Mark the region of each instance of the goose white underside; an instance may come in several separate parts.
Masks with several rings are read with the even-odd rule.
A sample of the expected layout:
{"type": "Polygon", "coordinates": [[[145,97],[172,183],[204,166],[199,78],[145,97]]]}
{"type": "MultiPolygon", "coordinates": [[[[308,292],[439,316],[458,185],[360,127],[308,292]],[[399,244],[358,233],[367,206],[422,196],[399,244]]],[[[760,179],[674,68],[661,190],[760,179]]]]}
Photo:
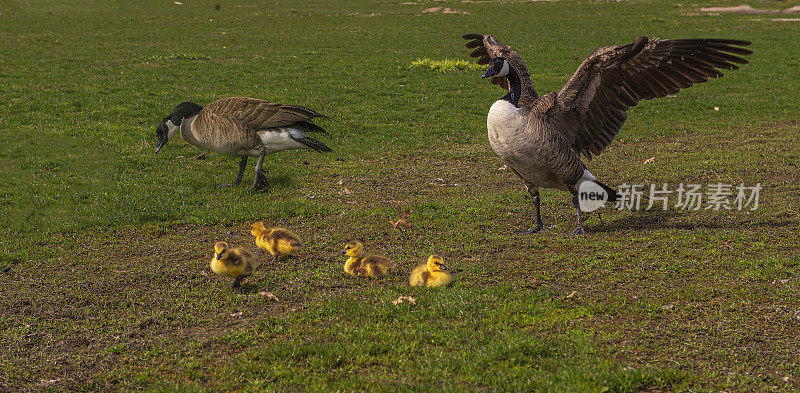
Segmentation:
{"type": "Polygon", "coordinates": [[[296,128],[286,127],[280,127],[259,131],[258,135],[263,145],[266,149],[268,154],[284,150],[308,148],[309,147],[291,138],[293,137],[299,139],[307,137],[306,133],[296,128]]]}
{"type": "Polygon", "coordinates": [[[521,131],[524,129],[527,118],[521,109],[516,107],[508,101],[504,100],[497,100],[491,107],[487,116],[487,127],[489,140],[492,147],[495,152],[503,158],[506,145],[507,147],[523,141],[517,139],[523,138],[521,131]]]}
{"type": "Polygon", "coordinates": [[[589,181],[596,181],[596,178],[587,170],[589,169],[584,169],[583,175],[582,176],[577,182],[574,186],[575,189],[578,189],[582,183],[589,181]]]}

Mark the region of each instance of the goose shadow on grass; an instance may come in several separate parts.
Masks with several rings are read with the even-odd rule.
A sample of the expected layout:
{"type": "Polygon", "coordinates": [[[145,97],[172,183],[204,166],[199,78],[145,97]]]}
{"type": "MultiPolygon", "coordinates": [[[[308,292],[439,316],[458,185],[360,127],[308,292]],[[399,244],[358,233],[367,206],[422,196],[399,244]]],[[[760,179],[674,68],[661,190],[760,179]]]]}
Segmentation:
{"type": "Polygon", "coordinates": [[[624,231],[629,231],[663,229],[681,229],[685,230],[704,229],[720,229],[755,230],[761,228],[780,228],[798,226],[797,221],[783,219],[767,218],[755,220],[751,217],[742,216],[736,211],[718,211],[718,215],[702,217],[698,217],[687,212],[671,210],[629,212],[622,218],[611,220],[604,220],[604,224],[599,222],[594,214],[589,215],[593,218],[592,225],[586,225],[588,233],[610,233],[624,231]]]}

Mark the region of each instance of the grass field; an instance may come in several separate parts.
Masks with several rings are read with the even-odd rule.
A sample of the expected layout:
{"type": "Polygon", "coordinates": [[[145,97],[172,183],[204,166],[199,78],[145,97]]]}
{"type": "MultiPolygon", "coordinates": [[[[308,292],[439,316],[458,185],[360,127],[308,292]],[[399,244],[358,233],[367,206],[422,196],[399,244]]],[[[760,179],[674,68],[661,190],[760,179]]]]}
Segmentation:
{"type": "MultiPolygon", "coordinates": [[[[274,2],[155,1],[73,2],[0,0],[0,301],[0,391],[127,390],[164,391],[370,391],[713,392],[790,391],[800,388],[799,174],[799,21],[771,21],[792,15],[704,13],[699,6],[739,5],[735,2],[538,2],[384,1],[274,2]],[[505,92],[485,82],[475,68],[448,72],[410,65],[417,60],[468,59],[460,33],[490,33],[524,57],[540,94],[559,89],[585,56],[601,46],[629,43],[640,35],[668,38],[715,37],[752,40],[750,63],[720,79],[635,107],[615,143],[587,166],[606,184],[759,183],[763,186],[757,211],[603,211],[604,224],[591,214],[585,237],[573,237],[574,214],[567,193],[543,190],[544,234],[517,236],[513,231],[533,226],[533,207],[520,183],[487,146],[485,117],[490,105],[505,92]],[[301,151],[278,153],[266,159],[270,190],[260,193],[213,187],[234,177],[238,159],[212,154],[197,160],[199,150],[177,139],[154,156],[156,124],[183,100],[205,104],[225,96],[248,96],[309,106],[336,119],[320,121],[333,135],[330,155],[301,151]],[[237,295],[206,267],[215,240],[253,247],[248,225],[255,220],[271,220],[300,232],[307,247],[288,262],[262,268],[237,295]],[[341,270],[343,243],[355,238],[400,262],[399,273],[378,281],[349,279],[341,270]],[[457,274],[454,286],[436,290],[412,289],[406,274],[431,253],[440,253],[457,274]],[[411,231],[394,230],[387,221],[396,217],[394,200],[413,210],[411,231]],[[421,13],[425,9],[442,6],[469,14],[421,13]],[[417,304],[391,304],[400,295],[413,296],[417,304]],[[273,292],[278,302],[258,293],[273,292]]],[[[787,9],[798,1],[757,1],[754,8],[787,9]]],[[[252,163],[243,183],[252,182],[252,163]]]]}

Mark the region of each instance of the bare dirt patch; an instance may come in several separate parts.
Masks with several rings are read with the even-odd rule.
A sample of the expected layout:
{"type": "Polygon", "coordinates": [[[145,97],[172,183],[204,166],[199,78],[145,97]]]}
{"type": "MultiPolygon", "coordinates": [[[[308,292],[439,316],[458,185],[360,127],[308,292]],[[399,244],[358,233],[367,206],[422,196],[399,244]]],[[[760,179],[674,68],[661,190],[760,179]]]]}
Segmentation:
{"type": "Polygon", "coordinates": [[[780,10],[757,9],[747,5],[738,5],[740,6],[720,7],[704,7],[700,8],[700,11],[714,13],[730,13],[753,14],[778,14],[783,13],[787,14],[800,12],[800,6],[795,6],[782,11],[780,10]]]}
{"type": "Polygon", "coordinates": [[[462,14],[466,15],[471,13],[466,11],[462,11],[456,10],[446,7],[434,7],[423,10],[421,13],[424,14],[432,13],[453,14],[462,14]]]}

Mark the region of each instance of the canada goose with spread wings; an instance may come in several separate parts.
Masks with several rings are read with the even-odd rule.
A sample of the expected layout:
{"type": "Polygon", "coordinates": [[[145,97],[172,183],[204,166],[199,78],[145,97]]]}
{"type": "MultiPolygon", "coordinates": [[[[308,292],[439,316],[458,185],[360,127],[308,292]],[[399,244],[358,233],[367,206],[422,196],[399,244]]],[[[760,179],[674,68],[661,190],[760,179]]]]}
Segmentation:
{"type": "Polygon", "coordinates": [[[589,160],[610,144],[627,118],[627,111],[641,100],[660,98],[712,78],[724,76],[718,69],[734,70],[748,61],[739,56],[752,54],[750,50],[741,47],[751,44],[746,41],[723,39],[666,39],[640,37],[630,45],[602,47],[587,57],[560,91],[537,96],[525,63],[509,46],[503,45],[490,35],[464,34],[468,48],[476,48],[471,54],[479,64],[488,64],[484,77],[508,90],[507,94],[491,106],[487,119],[488,137],[493,150],[524,183],[533,200],[536,211],[536,224],[534,228],[520,233],[537,233],[543,228],[540,213],[539,188],[553,188],[571,192],[577,214],[577,225],[573,234],[584,234],[577,189],[585,182],[592,182],[606,191],[610,202],[618,197],[613,189],[600,183],[585,167],[580,156],[589,160]]]}
{"type": "Polygon", "coordinates": [[[220,186],[238,185],[241,181],[249,156],[259,157],[255,170],[254,182],[251,190],[256,191],[266,186],[266,179],[262,172],[264,158],[267,154],[290,149],[311,149],[321,152],[331,152],[330,148],[320,141],[310,137],[308,133],[316,132],[328,134],[324,129],[313,123],[312,119],[319,117],[327,117],[313,110],[300,106],[278,104],[259,99],[240,97],[229,97],[212,102],[205,107],[189,102],[184,102],[177,105],[171,114],[163,119],[157,127],[158,147],[154,153],[158,153],[167,142],[178,133],[190,144],[227,155],[241,157],[237,176],[232,184],[220,184],[220,186]]]}

